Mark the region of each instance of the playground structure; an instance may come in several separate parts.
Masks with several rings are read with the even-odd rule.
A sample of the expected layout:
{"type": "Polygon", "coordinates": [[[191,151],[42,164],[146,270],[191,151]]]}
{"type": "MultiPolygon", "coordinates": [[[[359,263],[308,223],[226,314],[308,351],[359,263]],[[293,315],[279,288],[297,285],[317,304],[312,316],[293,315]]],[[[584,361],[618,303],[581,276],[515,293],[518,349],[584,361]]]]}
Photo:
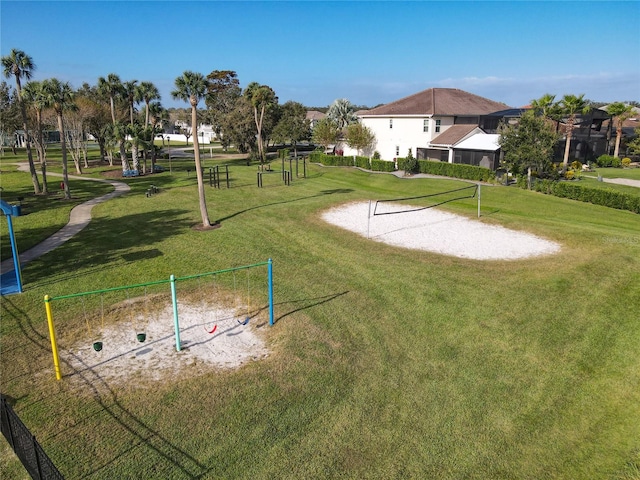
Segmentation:
{"type": "Polygon", "coordinates": [[[294,170],[294,161],[295,163],[295,176],[296,178],[300,177],[300,171],[302,168],[302,177],[307,178],[307,168],[306,157],[302,156],[303,157],[290,157],[287,159],[281,156],[281,169],[279,172],[271,168],[271,164],[260,164],[257,174],[257,185],[260,189],[264,186],[263,175],[281,173],[281,178],[285,185],[290,186],[292,181],[294,170]],[[287,161],[289,169],[286,171],[286,165],[287,161]],[[302,167],[300,167],[300,163],[302,163],[302,167]]]}
{"type": "Polygon", "coordinates": [[[21,293],[23,292],[19,257],[13,228],[12,217],[21,215],[21,205],[12,205],[3,200],[0,200],[0,208],[7,220],[8,231],[12,252],[13,264],[14,268],[13,273],[9,272],[2,272],[2,295],[6,295],[14,293],[21,293]]]}
{"type": "MultiPolygon", "coordinates": [[[[178,284],[187,285],[196,281],[200,286],[206,279],[213,280],[213,300],[229,302],[229,298],[221,298],[222,287],[215,282],[226,274],[228,288],[234,287],[229,296],[235,304],[235,312],[241,312],[236,324],[246,325],[251,317],[251,298],[260,297],[256,292],[252,293],[251,273],[255,268],[267,266],[267,289],[269,326],[274,325],[273,300],[273,280],[272,259],[264,262],[182,277],[171,275],[169,279],[145,283],[52,297],[46,295],[44,299],[56,379],[60,380],[62,376],[60,365],[59,350],[53,314],[53,303],[63,303],[72,299],[80,299],[82,304],[82,312],[75,313],[83,318],[81,323],[85,323],[89,336],[93,337],[93,351],[98,352],[102,351],[103,345],[102,333],[105,327],[105,322],[122,324],[131,330],[131,339],[143,344],[147,339],[145,328],[151,322],[160,320],[155,316],[162,307],[160,298],[170,296],[170,303],[173,316],[173,333],[175,337],[175,348],[178,353],[182,350],[179,310],[186,307],[187,297],[199,294],[201,302],[205,297],[202,289],[178,288],[178,284]],[[245,287],[244,282],[237,281],[241,271],[246,275],[246,296],[237,294],[245,287]],[[113,303],[114,295],[124,293],[127,297],[118,303],[113,303]],[[143,290],[144,296],[134,298],[129,293],[138,290],[143,290]],[[240,302],[239,297],[244,297],[246,304],[240,302]],[[179,290],[181,299],[177,298],[179,290]],[[95,335],[97,329],[101,334],[95,335]],[[168,283],[170,288],[166,289],[168,283]]],[[[204,324],[205,335],[213,334],[218,324],[210,318],[204,324]]],[[[253,278],[259,277],[254,273],[253,278]]]]}

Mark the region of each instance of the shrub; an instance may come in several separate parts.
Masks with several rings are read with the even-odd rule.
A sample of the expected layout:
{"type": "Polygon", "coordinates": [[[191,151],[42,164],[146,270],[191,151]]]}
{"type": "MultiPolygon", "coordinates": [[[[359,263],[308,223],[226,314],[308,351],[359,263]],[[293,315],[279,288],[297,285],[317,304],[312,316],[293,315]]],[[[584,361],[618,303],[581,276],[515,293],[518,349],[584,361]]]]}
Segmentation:
{"type": "Polygon", "coordinates": [[[456,178],[487,182],[491,182],[495,180],[495,174],[492,170],[487,168],[461,164],[452,164],[445,162],[426,160],[418,160],[419,172],[436,175],[441,175],[456,178]]]}
{"type": "Polygon", "coordinates": [[[596,159],[596,163],[598,167],[602,167],[603,168],[615,166],[614,163],[616,163],[617,158],[613,156],[609,155],[601,155],[596,159]]]}
{"type": "Polygon", "coordinates": [[[379,160],[381,157],[380,152],[376,150],[377,151],[374,151],[372,158],[373,159],[379,160]]]}
{"type": "Polygon", "coordinates": [[[631,163],[631,159],[627,157],[626,157],[622,159],[621,163],[624,168],[628,168],[629,167],[631,163]]]}
{"type": "Polygon", "coordinates": [[[370,162],[368,157],[359,156],[355,156],[355,166],[366,169],[371,169],[371,167],[370,162]]]}
{"type": "Polygon", "coordinates": [[[372,159],[371,164],[371,170],[375,171],[392,172],[395,170],[395,163],[391,161],[387,161],[378,159],[372,159]]]}
{"type": "Polygon", "coordinates": [[[640,214],[640,196],[633,195],[615,190],[611,189],[593,188],[586,187],[572,182],[560,182],[544,179],[536,181],[533,187],[535,191],[556,196],[613,208],[625,210],[640,214]]]}

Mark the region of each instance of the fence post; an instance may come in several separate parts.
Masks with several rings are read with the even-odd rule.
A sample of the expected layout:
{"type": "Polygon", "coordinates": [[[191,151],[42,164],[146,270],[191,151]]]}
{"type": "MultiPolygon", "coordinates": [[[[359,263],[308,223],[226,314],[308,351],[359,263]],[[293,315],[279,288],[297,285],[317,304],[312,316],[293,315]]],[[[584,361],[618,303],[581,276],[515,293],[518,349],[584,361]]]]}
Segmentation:
{"type": "Polygon", "coordinates": [[[269,326],[273,326],[274,322],[274,318],[273,295],[273,273],[272,260],[270,257],[268,260],[268,285],[269,307],[269,326]]]}
{"type": "Polygon", "coordinates": [[[52,349],[53,358],[55,374],[57,380],[61,380],[62,377],[61,372],[58,352],[56,339],[52,313],[51,308],[49,295],[45,295],[44,299],[50,338],[52,349]]]}
{"type": "Polygon", "coordinates": [[[176,281],[175,276],[171,273],[170,279],[172,299],[174,319],[175,338],[176,344],[176,351],[181,351],[180,330],[179,326],[178,311],[177,299],[176,286],[176,281]]]}

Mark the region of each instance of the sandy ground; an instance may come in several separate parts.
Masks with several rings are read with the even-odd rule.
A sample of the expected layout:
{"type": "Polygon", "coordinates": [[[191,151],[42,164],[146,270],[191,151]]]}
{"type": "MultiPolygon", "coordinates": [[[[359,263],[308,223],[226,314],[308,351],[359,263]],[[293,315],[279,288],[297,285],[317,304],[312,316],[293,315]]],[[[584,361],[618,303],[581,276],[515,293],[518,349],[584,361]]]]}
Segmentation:
{"type": "Polygon", "coordinates": [[[258,331],[269,323],[267,318],[261,318],[262,314],[250,317],[248,322],[246,312],[218,308],[214,306],[179,304],[180,342],[181,350],[177,352],[172,305],[168,305],[161,311],[147,319],[139,317],[135,320],[139,331],[134,330],[131,324],[107,326],[93,339],[84,339],[61,353],[62,358],[72,366],[62,370],[69,377],[89,378],[94,375],[109,383],[129,380],[135,378],[143,383],[205,373],[214,369],[230,369],[266,357],[269,353],[258,331]],[[96,351],[93,346],[93,341],[102,341],[102,350],[96,351]],[[137,333],[145,332],[146,338],[144,342],[138,342],[137,333]]]}
{"type": "MultiPolygon", "coordinates": [[[[323,213],[323,219],[327,222],[356,233],[372,240],[404,248],[423,250],[463,258],[482,260],[513,260],[558,253],[561,245],[524,232],[520,232],[493,225],[488,225],[480,221],[441,211],[435,208],[392,214],[371,216],[370,202],[359,202],[340,206],[323,213]]],[[[384,204],[384,211],[392,213],[419,207],[404,205],[384,204]]]]}

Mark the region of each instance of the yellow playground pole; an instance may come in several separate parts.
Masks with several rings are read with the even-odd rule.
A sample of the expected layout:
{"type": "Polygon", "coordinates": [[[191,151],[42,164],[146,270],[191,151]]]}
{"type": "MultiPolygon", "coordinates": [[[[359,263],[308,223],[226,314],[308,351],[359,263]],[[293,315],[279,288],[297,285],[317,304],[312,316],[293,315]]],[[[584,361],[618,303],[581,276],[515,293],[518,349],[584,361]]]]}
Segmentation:
{"type": "Polygon", "coordinates": [[[54,327],[49,295],[45,295],[44,299],[48,325],[52,349],[54,366],[56,378],[57,380],[61,380],[62,376],[61,374],[60,365],[57,346],[54,327]]]}

